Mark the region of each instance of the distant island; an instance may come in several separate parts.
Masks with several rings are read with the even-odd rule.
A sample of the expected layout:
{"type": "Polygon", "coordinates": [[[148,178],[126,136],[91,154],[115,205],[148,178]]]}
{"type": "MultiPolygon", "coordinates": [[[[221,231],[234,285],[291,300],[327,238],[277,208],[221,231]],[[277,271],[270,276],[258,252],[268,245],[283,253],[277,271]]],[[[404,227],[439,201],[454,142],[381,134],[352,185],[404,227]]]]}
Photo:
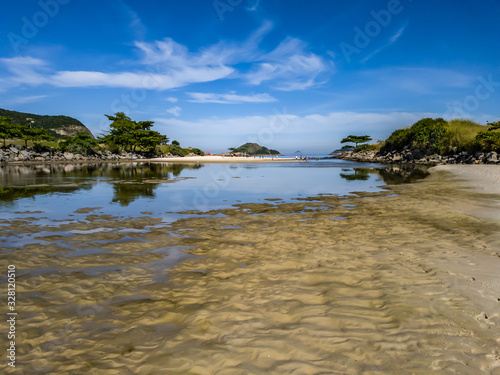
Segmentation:
{"type": "Polygon", "coordinates": [[[256,143],[246,143],[236,148],[229,148],[229,150],[233,153],[245,154],[250,155],[278,155],[282,154],[277,150],[269,149],[256,143]]]}
{"type": "Polygon", "coordinates": [[[9,117],[13,123],[20,124],[29,124],[33,128],[44,129],[48,131],[48,133],[56,139],[59,139],[65,136],[75,137],[77,133],[88,133],[93,139],[94,137],[90,130],[82,123],[77,119],[67,116],[60,115],[56,116],[48,115],[42,115],[13,111],[0,108],[0,116],[9,117]]]}

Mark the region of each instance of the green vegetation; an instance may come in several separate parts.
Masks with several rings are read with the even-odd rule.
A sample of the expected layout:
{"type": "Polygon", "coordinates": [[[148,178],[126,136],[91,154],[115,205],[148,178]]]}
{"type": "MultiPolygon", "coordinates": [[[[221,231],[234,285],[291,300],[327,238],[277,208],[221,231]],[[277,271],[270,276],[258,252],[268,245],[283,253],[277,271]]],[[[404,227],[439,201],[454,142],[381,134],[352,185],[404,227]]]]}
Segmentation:
{"type": "Polygon", "coordinates": [[[23,140],[26,148],[28,145],[28,141],[54,140],[55,139],[47,130],[40,128],[34,128],[29,124],[25,124],[21,125],[17,124],[9,117],[2,116],[0,119],[0,136],[3,140],[4,146],[6,145],[6,139],[18,138],[23,140]]]}
{"type": "Polygon", "coordinates": [[[80,132],[73,137],[66,136],[59,144],[59,150],[63,152],[70,152],[75,154],[79,154],[84,156],[96,154],[95,153],[94,149],[100,148],[99,147],[97,140],[89,135],[88,133],[80,132]]]}
{"type": "Polygon", "coordinates": [[[148,152],[154,152],[157,146],[168,143],[168,137],[150,129],[154,123],[153,121],[134,121],[122,112],[117,112],[114,116],[106,115],[107,118],[111,121],[109,133],[100,138],[100,141],[109,145],[116,145],[120,147],[123,152],[124,150],[134,152],[139,148],[148,152]]]}
{"type": "MultiPolygon", "coordinates": [[[[369,151],[370,148],[369,145],[364,145],[358,146],[358,144],[363,144],[368,142],[372,140],[371,136],[366,135],[362,136],[350,135],[347,137],[342,139],[340,143],[354,143],[355,145],[353,150],[357,152],[362,151],[369,151]]],[[[351,146],[343,146],[346,147],[353,147],[351,146]]]]}
{"type": "Polygon", "coordinates": [[[243,145],[242,145],[237,148],[229,148],[230,151],[234,153],[240,153],[250,155],[277,155],[281,154],[279,151],[267,148],[259,145],[255,143],[247,143],[243,145]]]}
{"type": "Polygon", "coordinates": [[[123,112],[119,112],[112,116],[106,115],[111,122],[109,132],[96,140],[89,130],[78,121],[66,116],[43,116],[4,110],[0,109],[0,113],[13,114],[14,117],[6,116],[0,116],[0,137],[3,141],[3,146],[9,145],[21,145],[25,147],[32,146],[35,152],[51,152],[55,150],[62,152],[68,152],[85,156],[94,155],[98,152],[108,150],[113,153],[119,154],[125,151],[159,155],[160,154],[169,154],[179,156],[185,156],[189,154],[204,155],[204,152],[197,148],[181,148],[179,141],[173,141],[171,145],[167,144],[169,138],[152,129],[154,121],[134,121],[123,112]],[[70,125],[71,129],[63,125],[69,120],[74,120],[77,125],[70,125]],[[79,129],[83,131],[74,131],[79,129]],[[57,133],[57,137],[53,135],[57,133]]]}
{"type": "Polygon", "coordinates": [[[406,149],[417,149],[428,155],[433,154],[445,155],[453,153],[465,151],[470,152],[477,152],[500,151],[500,123],[498,122],[483,126],[468,120],[462,120],[458,119],[447,121],[441,118],[434,119],[430,118],[425,118],[415,123],[410,127],[394,131],[381,147],[381,152],[385,153],[393,151],[401,152],[406,149]]]}
{"type": "Polygon", "coordinates": [[[40,115],[7,110],[0,108],[0,117],[7,117],[11,119],[12,123],[21,125],[30,124],[33,129],[44,129],[50,135],[58,139],[65,135],[70,136],[75,136],[77,132],[84,132],[91,135],[90,130],[78,120],[67,116],[58,116],[40,115]]]}
{"type": "Polygon", "coordinates": [[[0,136],[3,140],[3,145],[5,148],[6,144],[6,139],[10,139],[14,138],[18,136],[18,126],[12,123],[12,119],[8,117],[2,116],[0,116],[0,136]]]}
{"type": "Polygon", "coordinates": [[[183,157],[191,153],[192,154],[203,156],[206,154],[201,150],[197,148],[193,148],[189,147],[187,148],[183,148],[181,147],[179,142],[175,140],[173,140],[171,145],[166,145],[161,147],[162,154],[169,154],[177,156],[181,156],[183,157]]]}

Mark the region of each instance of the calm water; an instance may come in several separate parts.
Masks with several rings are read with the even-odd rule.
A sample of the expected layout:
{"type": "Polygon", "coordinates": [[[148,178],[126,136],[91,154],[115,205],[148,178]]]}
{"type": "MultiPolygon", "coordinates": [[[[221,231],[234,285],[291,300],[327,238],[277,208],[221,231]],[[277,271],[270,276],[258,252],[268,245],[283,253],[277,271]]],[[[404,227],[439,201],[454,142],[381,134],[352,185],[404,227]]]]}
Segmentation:
{"type": "Polygon", "coordinates": [[[192,210],[203,211],[228,207],[237,203],[252,203],[263,202],[267,199],[280,199],[287,201],[296,198],[321,194],[333,194],[344,195],[354,191],[378,191],[385,182],[378,165],[359,164],[335,160],[321,160],[306,163],[260,164],[203,164],[199,165],[155,163],[142,163],[83,165],[5,166],[0,169],[0,208],[4,219],[15,218],[26,213],[36,216],[41,215],[49,219],[67,219],[82,207],[101,207],[101,213],[122,216],[140,216],[142,212],[158,216],[192,210]]]}

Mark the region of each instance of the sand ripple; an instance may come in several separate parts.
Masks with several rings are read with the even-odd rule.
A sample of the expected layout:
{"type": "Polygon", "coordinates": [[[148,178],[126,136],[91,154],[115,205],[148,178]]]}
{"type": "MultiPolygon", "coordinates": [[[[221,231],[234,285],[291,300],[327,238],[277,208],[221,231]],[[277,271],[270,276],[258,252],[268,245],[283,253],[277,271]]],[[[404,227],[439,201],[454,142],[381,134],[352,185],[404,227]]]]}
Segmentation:
{"type": "Polygon", "coordinates": [[[18,300],[22,318],[18,326],[18,360],[25,374],[87,373],[92,374],[397,374],[421,373],[500,374],[499,346],[500,342],[500,290],[497,277],[500,266],[498,221],[480,220],[457,210],[456,203],[477,201],[471,192],[455,190],[440,173],[422,183],[395,187],[386,193],[354,194],[349,197],[322,196],[290,203],[248,204],[216,212],[223,215],[186,218],[163,227],[155,227],[162,219],[136,218],[125,220],[91,213],[85,223],[65,223],[48,229],[37,237],[39,244],[32,243],[10,250],[7,239],[35,232],[36,219],[5,223],[0,229],[7,242],[1,244],[4,258],[24,273],[18,279],[18,300]],[[79,231],[92,231],[92,237],[79,231]]]}

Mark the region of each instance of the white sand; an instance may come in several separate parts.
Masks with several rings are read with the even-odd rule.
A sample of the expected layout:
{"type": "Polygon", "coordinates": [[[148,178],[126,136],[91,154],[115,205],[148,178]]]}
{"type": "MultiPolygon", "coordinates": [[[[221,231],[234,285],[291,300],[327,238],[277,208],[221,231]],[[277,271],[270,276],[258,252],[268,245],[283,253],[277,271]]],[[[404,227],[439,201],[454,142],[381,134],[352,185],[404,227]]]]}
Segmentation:
{"type": "Polygon", "coordinates": [[[296,160],[295,158],[273,157],[265,157],[263,158],[250,156],[248,157],[232,157],[218,156],[214,155],[212,156],[198,156],[176,157],[170,157],[150,159],[149,161],[156,162],[186,163],[268,163],[279,162],[283,163],[288,162],[305,162],[305,160],[296,160]]]}
{"type": "Polygon", "coordinates": [[[500,165],[441,165],[431,169],[437,171],[445,171],[450,172],[462,178],[461,184],[465,187],[471,187],[479,192],[496,194],[500,194],[500,165]]]}

